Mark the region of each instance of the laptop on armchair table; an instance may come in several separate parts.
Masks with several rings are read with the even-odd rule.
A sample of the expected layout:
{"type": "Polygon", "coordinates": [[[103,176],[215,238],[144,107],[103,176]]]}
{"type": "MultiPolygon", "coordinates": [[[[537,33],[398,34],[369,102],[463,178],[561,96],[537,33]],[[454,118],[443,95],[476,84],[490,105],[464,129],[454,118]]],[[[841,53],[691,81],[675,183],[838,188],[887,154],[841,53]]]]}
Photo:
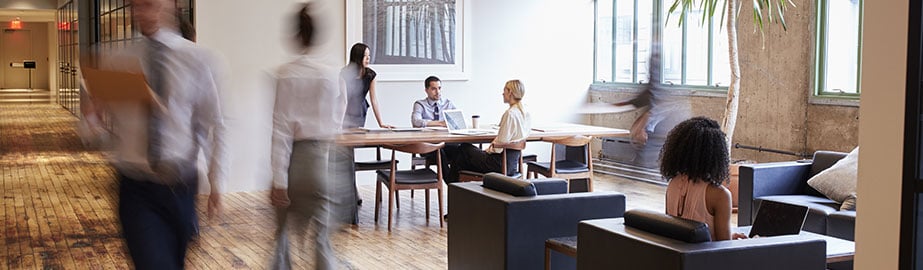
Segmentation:
{"type": "Polygon", "coordinates": [[[749,234],[749,238],[758,235],[762,237],[784,235],[795,235],[799,234],[806,219],[809,207],[773,201],[763,200],[761,202],[749,234]]]}

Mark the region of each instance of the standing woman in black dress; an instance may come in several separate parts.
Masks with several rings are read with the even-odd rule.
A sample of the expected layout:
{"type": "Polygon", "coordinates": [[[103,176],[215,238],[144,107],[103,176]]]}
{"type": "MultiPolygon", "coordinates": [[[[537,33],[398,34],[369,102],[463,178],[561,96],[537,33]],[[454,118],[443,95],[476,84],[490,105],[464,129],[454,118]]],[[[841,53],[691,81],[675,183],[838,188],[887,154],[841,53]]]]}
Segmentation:
{"type": "Polygon", "coordinates": [[[344,128],[355,128],[364,126],[368,109],[371,103],[372,110],[379,126],[383,128],[393,128],[393,126],[384,124],[381,118],[376,95],[376,72],[369,67],[370,57],[370,51],[368,46],[362,43],[355,43],[350,50],[349,62],[341,71],[340,76],[346,83],[348,100],[346,114],[344,121],[344,128]],[[369,100],[365,99],[368,94],[369,100]]]}

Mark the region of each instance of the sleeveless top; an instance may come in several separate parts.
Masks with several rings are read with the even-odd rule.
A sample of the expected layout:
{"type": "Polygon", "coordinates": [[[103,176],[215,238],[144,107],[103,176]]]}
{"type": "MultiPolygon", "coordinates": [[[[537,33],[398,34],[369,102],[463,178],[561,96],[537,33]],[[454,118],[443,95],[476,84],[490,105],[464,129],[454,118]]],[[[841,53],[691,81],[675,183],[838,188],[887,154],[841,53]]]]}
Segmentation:
{"type": "Polygon", "coordinates": [[[371,83],[377,75],[375,71],[369,68],[365,68],[365,76],[359,79],[358,70],[354,64],[350,64],[342,69],[340,75],[345,82],[347,90],[347,100],[346,111],[343,123],[343,128],[355,128],[365,126],[367,112],[369,104],[366,98],[370,90],[371,83]]]}
{"type": "Polygon", "coordinates": [[[707,224],[711,233],[712,239],[716,239],[714,224],[714,216],[708,212],[705,197],[709,183],[705,181],[693,181],[684,176],[678,176],[670,179],[666,192],[666,211],[669,215],[702,222],[707,224]]]}

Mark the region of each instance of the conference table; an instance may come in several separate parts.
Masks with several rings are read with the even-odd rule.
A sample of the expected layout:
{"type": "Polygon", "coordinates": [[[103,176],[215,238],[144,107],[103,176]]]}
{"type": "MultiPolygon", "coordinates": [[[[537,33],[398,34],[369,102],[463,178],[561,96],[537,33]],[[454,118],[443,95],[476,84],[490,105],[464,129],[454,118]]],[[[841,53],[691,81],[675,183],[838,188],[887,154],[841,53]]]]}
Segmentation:
{"type": "MultiPolygon", "coordinates": [[[[349,147],[372,147],[388,145],[397,145],[423,142],[434,143],[444,142],[449,143],[490,143],[496,136],[496,132],[472,135],[451,134],[447,129],[431,128],[421,129],[387,129],[351,130],[340,135],[336,139],[337,144],[349,147]]],[[[537,141],[581,135],[597,137],[624,137],[630,135],[628,130],[577,124],[550,123],[548,124],[537,124],[533,126],[527,141],[537,141]]],[[[353,203],[350,210],[353,224],[358,224],[358,207],[353,203]]],[[[352,182],[355,183],[355,174],[351,174],[352,182]]],[[[350,187],[355,189],[355,184],[350,187]]]]}
{"type": "MultiPolygon", "coordinates": [[[[423,128],[424,129],[408,129],[361,131],[348,132],[339,136],[336,141],[339,145],[358,147],[377,146],[393,144],[403,144],[423,142],[436,143],[444,142],[449,143],[460,143],[464,142],[475,143],[492,141],[496,136],[496,132],[470,135],[452,134],[448,130],[423,128]]],[[[580,135],[598,137],[624,137],[630,135],[628,130],[577,124],[565,124],[555,123],[534,125],[527,141],[536,141],[580,135]]]]}

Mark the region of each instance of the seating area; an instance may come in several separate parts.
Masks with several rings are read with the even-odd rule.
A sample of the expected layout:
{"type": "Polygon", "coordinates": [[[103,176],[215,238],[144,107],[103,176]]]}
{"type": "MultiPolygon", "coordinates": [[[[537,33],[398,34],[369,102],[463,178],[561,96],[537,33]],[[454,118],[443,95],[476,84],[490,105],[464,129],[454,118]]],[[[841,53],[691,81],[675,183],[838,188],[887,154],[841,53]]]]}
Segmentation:
{"type": "Polygon", "coordinates": [[[803,227],[805,231],[828,235],[854,241],[856,210],[841,210],[842,203],[831,200],[808,185],[808,179],[831,167],[838,161],[846,157],[847,153],[824,151],[818,151],[813,155],[813,159],[807,160],[744,165],[740,167],[738,226],[751,225],[761,201],[768,200],[804,206],[809,208],[808,216],[803,227]]]}

